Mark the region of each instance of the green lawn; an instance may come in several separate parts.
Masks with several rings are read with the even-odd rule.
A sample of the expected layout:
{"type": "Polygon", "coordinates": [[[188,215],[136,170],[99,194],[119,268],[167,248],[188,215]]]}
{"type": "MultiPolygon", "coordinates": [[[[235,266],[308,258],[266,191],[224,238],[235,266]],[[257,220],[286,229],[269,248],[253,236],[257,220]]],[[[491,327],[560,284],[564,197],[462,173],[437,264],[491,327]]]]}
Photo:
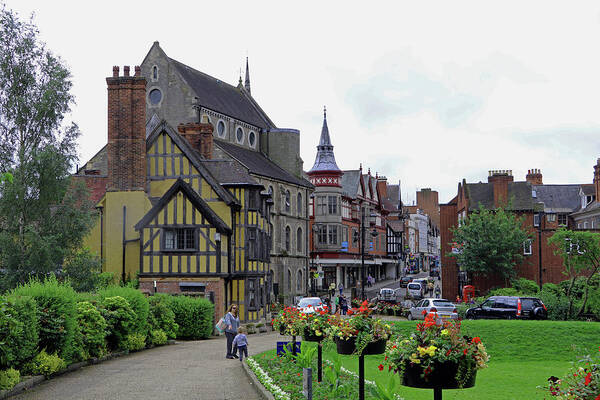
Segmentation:
{"type": "MultiPolygon", "coordinates": [[[[444,390],[444,399],[526,400],[533,399],[544,399],[544,393],[535,387],[545,384],[550,375],[562,376],[568,371],[571,361],[582,355],[597,352],[600,344],[600,324],[591,322],[523,321],[506,321],[479,320],[462,322],[462,332],[471,336],[479,336],[486,346],[490,358],[489,367],[478,372],[475,388],[460,390],[444,390]]],[[[375,380],[383,383],[390,379],[395,379],[399,381],[397,376],[386,371],[380,372],[377,366],[384,361],[382,356],[367,356],[365,360],[365,371],[367,380],[375,380]]],[[[433,399],[433,390],[408,388],[398,385],[398,394],[407,400],[433,399]]],[[[415,330],[415,321],[397,321],[392,323],[394,332],[401,335],[408,335],[415,330]]],[[[358,358],[354,356],[341,356],[344,367],[358,373],[358,358]]],[[[333,347],[324,351],[324,359],[331,358],[335,351],[333,347]]]]}

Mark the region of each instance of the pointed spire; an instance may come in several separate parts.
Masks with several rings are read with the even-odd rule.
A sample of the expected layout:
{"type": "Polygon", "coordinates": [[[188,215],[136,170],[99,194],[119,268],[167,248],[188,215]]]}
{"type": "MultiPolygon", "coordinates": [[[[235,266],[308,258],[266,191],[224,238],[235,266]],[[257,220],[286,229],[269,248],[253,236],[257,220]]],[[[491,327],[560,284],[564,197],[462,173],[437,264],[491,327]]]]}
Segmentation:
{"type": "Polygon", "coordinates": [[[248,57],[246,57],[246,65],[245,84],[245,88],[249,95],[250,93],[251,95],[250,79],[249,72],[248,57]]]}
{"type": "Polygon", "coordinates": [[[241,69],[240,67],[239,74],[239,79],[238,86],[242,86],[242,76],[241,69]]]}
{"type": "Polygon", "coordinates": [[[319,143],[317,147],[317,153],[315,163],[309,172],[320,171],[341,171],[336,163],[333,151],[333,146],[331,143],[326,117],[326,107],[324,107],[324,113],[322,130],[319,143]]]}

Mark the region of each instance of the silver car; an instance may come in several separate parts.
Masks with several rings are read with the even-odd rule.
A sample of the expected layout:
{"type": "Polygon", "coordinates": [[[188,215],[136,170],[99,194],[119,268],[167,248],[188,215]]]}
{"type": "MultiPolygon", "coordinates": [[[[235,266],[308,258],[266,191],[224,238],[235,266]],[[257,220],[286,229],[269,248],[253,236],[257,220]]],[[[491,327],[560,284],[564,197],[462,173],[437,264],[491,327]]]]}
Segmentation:
{"type": "Polygon", "coordinates": [[[451,302],[445,299],[430,298],[426,298],[421,300],[415,305],[409,309],[407,317],[409,320],[424,319],[425,315],[429,313],[436,313],[438,317],[437,321],[448,319],[458,319],[458,314],[455,305],[451,302]]]}

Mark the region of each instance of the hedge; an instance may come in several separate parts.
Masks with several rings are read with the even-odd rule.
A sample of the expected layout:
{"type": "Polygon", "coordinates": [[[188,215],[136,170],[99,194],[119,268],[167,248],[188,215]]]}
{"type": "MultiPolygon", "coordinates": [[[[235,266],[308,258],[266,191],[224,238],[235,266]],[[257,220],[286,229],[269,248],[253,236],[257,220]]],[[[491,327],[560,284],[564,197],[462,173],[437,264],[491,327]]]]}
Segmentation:
{"type": "Polygon", "coordinates": [[[119,296],[127,300],[131,308],[135,314],[135,318],[133,322],[131,333],[137,333],[146,337],[149,329],[148,325],[149,305],[148,300],[142,292],[136,289],[128,287],[112,286],[99,291],[100,297],[104,299],[111,297],[119,296]]]}
{"type": "Polygon", "coordinates": [[[40,330],[38,348],[45,349],[49,353],[58,353],[64,360],[73,361],[78,359],[82,349],[78,349],[76,335],[79,334],[76,321],[76,304],[77,294],[70,285],[58,282],[56,278],[53,276],[43,281],[33,280],[14,289],[11,293],[17,296],[31,296],[38,304],[40,330]]]}
{"type": "Polygon", "coordinates": [[[107,341],[108,345],[111,350],[126,349],[127,345],[126,341],[129,334],[134,333],[134,328],[136,317],[135,313],[131,308],[127,300],[120,296],[111,297],[105,298],[102,304],[102,315],[106,321],[109,333],[107,336],[107,341]]]}
{"type": "Polygon", "coordinates": [[[161,330],[166,336],[166,338],[172,339],[176,338],[177,334],[178,326],[175,322],[175,315],[169,306],[171,296],[162,294],[153,296],[149,298],[150,307],[149,320],[150,330],[161,330]]]}
{"type": "Polygon", "coordinates": [[[98,309],[90,302],[85,301],[77,303],[77,320],[79,329],[81,333],[82,343],[82,347],[85,359],[102,356],[106,351],[106,347],[107,325],[106,321],[98,309]]]}
{"type": "Polygon", "coordinates": [[[182,339],[189,339],[194,340],[207,338],[213,333],[214,306],[210,301],[203,298],[196,298],[185,296],[173,296],[169,301],[169,306],[173,311],[175,315],[175,321],[178,325],[177,338],[182,339]]]}

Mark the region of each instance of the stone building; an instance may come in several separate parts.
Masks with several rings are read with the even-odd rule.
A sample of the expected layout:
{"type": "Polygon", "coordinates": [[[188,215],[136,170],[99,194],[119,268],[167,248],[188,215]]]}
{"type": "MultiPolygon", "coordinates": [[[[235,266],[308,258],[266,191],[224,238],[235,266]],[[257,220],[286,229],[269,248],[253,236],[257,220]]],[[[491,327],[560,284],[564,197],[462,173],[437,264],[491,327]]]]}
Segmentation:
{"type": "Polygon", "coordinates": [[[213,153],[215,157],[232,160],[238,164],[271,194],[274,203],[271,209],[272,239],[268,294],[283,296],[287,303],[296,296],[306,294],[308,275],[308,200],[313,187],[303,176],[303,162],[299,155],[300,135],[299,130],[278,128],[258,104],[251,94],[249,69],[247,59],[245,82],[240,78],[237,86],[233,86],[168,57],[156,41],[141,64],[142,75],[147,78],[146,116],[149,124],[153,125],[163,120],[173,127],[181,123],[197,122],[199,118],[206,118],[214,127],[213,153]]]}

